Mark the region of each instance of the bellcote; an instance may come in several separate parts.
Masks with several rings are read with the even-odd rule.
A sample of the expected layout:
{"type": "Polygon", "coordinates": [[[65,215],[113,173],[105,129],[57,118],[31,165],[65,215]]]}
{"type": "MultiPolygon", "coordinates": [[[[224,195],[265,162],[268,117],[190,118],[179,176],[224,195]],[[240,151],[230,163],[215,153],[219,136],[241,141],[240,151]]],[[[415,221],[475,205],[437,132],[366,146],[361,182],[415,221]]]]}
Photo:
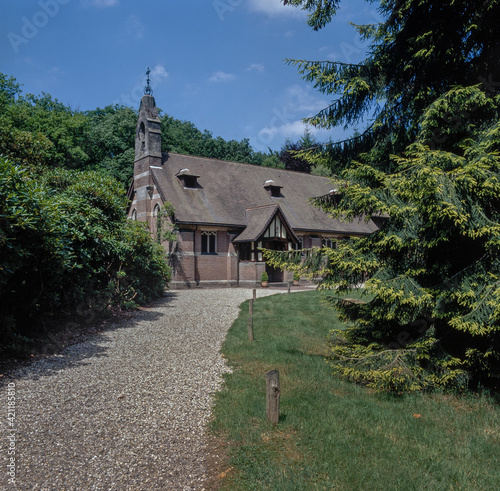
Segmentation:
{"type": "Polygon", "coordinates": [[[161,137],[160,120],[154,97],[151,95],[147,94],[142,97],[139,110],[139,114],[136,128],[135,151],[135,161],[147,156],[156,157],[161,157],[161,137]]]}

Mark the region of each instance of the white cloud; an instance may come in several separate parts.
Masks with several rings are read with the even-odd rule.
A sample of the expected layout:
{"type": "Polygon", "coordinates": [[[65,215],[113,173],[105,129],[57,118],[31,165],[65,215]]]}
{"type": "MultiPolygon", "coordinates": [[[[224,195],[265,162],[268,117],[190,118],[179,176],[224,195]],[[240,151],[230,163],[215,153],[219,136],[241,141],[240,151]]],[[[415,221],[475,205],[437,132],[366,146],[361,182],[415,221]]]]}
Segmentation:
{"type": "Polygon", "coordinates": [[[166,71],[164,66],[160,64],[158,64],[154,66],[155,67],[151,70],[150,77],[152,83],[159,83],[168,77],[168,72],[166,71]]]}
{"type": "Polygon", "coordinates": [[[331,61],[335,61],[340,59],[340,55],[339,52],[332,48],[328,46],[322,46],[318,51],[324,59],[331,61]]]}
{"type": "Polygon", "coordinates": [[[283,142],[286,138],[292,141],[298,141],[304,134],[307,129],[318,141],[326,141],[331,137],[332,133],[331,130],[319,129],[309,125],[300,120],[292,121],[274,125],[272,120],[270,125],[263,128],[259,131],[256,138],[252,139],[252,145],[259,150],[263,150],[279,141],[283,142]]]}
{"type": "Polygon", "coordinates": [[[260,131],[263,132],[273,136],[273,137],[277,136],[288,137],[293,138],[302,136],[306,128],[311,128],[299,120],[290,122],[277,126],[267,127],[260,131]]]}
{"type": "Polygon", "coordinates": [[[311,87],[302,87],[296,84],[289,87],[286,92],[288,99],[284,106],[289,110],[287,111],[292,111],[301,115],[304,117],[312,116],[328,105],[327,101],[316,95],[316,93],[311,93],[311,87]]]}
{"type": "Polygon", "coordinates": [[[235,79],[236,77],[234,74],[228,73],[221,71],[216,71],[208,80],[211,82],[225,82],[230,81],[235,79]]]}
{"type": "Polygon", "coordinates": [[[302,119],[312,116],[328,105],[328,101],[320,96],[310,87],[303,87],[295,84],[284,90],[284,99],[281,105],[273,109],[269,118],[267,125],[258,132],[255,145],[259,149],[271,144],[277,140],[282,140],[286,138],[296,141],[303,136],[307,128],[319,141],[328,139],[331,132],[330,130],[318,129],[304,123],[302,119]]]}
{"type": "Polygon", "coordinates": [[[255,63],[250,65],[244,70],[247,71],[252,71],[263,72],[264,70],[264,65],[255,63]]]}
{"type": "Polygon", "coordinates": [[[136,37],[138,39],[142,38],[145,30],[145,26],[140,20],[137,16],[132,14],[128,17],[127,22],[127,33],[132,36],[136,37]]]}
{"type": "Polygon", "coordinates": [[[288,5],[284,6],[281,0],[249,0],[248,4],[251,11],[263,13],[271,17],[285,17],[283,16],[291,17],[304,17],[306,13],[299,8],[288,5]]]}

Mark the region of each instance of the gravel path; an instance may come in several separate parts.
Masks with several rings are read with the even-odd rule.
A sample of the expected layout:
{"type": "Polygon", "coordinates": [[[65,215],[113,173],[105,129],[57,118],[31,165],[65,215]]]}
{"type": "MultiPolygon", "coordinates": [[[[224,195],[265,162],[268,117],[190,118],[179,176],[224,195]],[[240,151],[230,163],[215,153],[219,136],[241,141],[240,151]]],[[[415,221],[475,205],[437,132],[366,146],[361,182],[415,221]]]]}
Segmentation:
{"type": "MultiPolygon", "coordinates": [[[[12,373],[0,391],[0,418],[2,426],[0,489],[71,490],[204,490],[205,472],[204,462],[209,451],[205,434],[205,426],[209,418],[213,393],[221,387],[221,373],[228,370],[219,351],[227,331],[239,312],[238,304],[251,297],[252,289],[206,289],[170,292],[162,301],[102,333],[64,350],[62,354],[41,360],[12,373]],[[8,464],[11,457],[15,458],[15,484],[9,484],[8,464]],[[7,412],[9,396],[15,395],[15,417],[7,412]]],[[[258,296],[273,294],[277,291],[257,289],[258,296]]]]}

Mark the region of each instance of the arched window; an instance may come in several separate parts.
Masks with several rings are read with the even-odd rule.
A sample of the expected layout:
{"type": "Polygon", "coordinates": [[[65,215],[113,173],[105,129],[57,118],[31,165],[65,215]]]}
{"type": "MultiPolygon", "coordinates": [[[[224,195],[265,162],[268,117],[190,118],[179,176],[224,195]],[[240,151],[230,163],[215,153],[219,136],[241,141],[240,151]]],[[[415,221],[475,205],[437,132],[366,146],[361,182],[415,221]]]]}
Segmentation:
{"type": "Polygon", "coordinates": [[[217,231],[201,231],[202,247],[202,254],[217,254],[217,231]]]}
{"type": "Polygon", "coordinates": [[[158,216],[160,212],[160,208],[159,204],[156,204],[153,210],[153,215],[154,217],[158,217],[158,216]]]}
{"type": "Polygon", "coordinates": [[[130,218],[132,219],[130,220],[136,221],[137,219],[137,211],[138,210],[134,209],[131,214],[130,218]]]}

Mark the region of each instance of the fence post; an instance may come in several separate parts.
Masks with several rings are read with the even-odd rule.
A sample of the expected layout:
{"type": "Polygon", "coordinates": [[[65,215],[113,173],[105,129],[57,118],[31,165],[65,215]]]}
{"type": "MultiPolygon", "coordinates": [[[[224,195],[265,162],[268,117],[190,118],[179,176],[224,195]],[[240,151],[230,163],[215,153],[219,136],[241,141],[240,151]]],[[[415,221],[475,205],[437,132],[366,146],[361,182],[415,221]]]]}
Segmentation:
{"type": "Polygon", "coordinates": [[[266,373],[266,417],[273,425],[277,425],[279,420],[279,409],[280,395],[279,374],[278,370],[274,370],[266,373]]]}
{"type": "Polygon", "coordinates": [[[254,287],[253,292],[253,301],[257,300],[256,299],[256,290],[254,287]]]}
{"type": "Polygon", "coordinates": [[[247,321],[248,331],[248,338],[250,342],[253,342],[254,338],[253,323],[253,317],[249,316],[247,321]]]}
{"type": "Polygon", "coordinates": [[[249,315],[252,316],[253,314],[253,301],[251,298],[249,301],[249,315]]]}

